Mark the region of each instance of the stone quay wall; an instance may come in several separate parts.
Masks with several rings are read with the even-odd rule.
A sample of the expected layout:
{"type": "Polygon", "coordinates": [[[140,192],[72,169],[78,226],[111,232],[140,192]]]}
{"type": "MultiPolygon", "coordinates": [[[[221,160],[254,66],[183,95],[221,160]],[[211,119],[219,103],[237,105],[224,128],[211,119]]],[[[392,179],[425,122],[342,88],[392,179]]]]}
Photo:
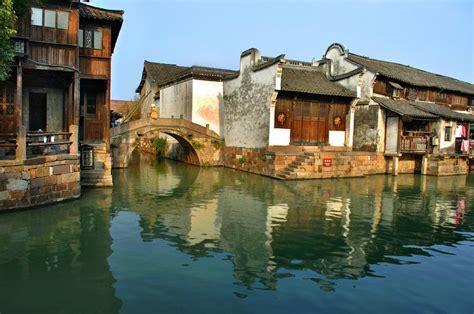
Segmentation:
{"type": "Polygon", "coordinates": [[[349,177],[358,177],[373,174],[387,174],[388,164],[383,154],[371,152],[351,152],[347,151],[327,152],[298,152],[268,151],[265,149],[255,149],[235,147],[226,147],[224,154],[225,166],[231,168],[281,179],[315,179],[349,177]],[[326,161],[330,160],[330,164],[326,161]]]}
{"type": "Polygon", "coordinates": [[[29,159],[22,162],[17,162],[13,161],[0,163],[0,211],[16,209],[48,204],[65,200],[77,198],[81,195],[80,177],[79,156],[75,155],[59,155],[55,156],[46,156],[29,159]]]}
{"type": "Polygon", "coordinates": [[[427,175],[441,176],[452,175],[466,175],[469,171],[469,161],[467,157],[454,157],[456,156],[448,157],[436,157],[434,156],[427,159],[426,172],[427,175]]]}

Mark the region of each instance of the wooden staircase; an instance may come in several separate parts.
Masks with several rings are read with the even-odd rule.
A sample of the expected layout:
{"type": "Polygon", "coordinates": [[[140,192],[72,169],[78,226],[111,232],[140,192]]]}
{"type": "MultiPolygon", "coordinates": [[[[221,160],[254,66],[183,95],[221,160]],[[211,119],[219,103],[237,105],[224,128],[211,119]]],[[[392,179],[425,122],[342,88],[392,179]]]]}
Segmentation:
{"type": "Polygon", "coordinates": [[[300,179],[306,177],[308,173],[312,172],[313,170],[315,158],[315,154],[311,152],[305,152],[305,153],[296,157],[296,160],[291,163],[277,174],[276,175],[277,178],[288,180],[289,179],[300,179]]]}

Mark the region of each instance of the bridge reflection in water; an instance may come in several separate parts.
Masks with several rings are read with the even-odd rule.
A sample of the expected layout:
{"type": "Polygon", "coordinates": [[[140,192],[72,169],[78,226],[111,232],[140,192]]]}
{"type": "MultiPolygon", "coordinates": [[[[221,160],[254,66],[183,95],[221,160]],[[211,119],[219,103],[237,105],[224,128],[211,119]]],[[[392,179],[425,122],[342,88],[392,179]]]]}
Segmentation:
{"type": "Polygon", "coordinates": [[[114,171],[114,190],[85,191],[83,199],[37,210],[0,216],[0,275],[4,282],[0,289],[0,311],[21,307],[21,300],[9,284],[40,297],[32,297],[32,303],[56,311],[81,311],[98,302],[98,312],[132,312],[141,307],[168,312],[206,312],[259,310],[259,305],[276,312],[299,310],[375,311],[379,310],[404,311],[415,303],[429,310],[454,311],[470,308],[468,287],[472,284],[472,255],[461,253],[473,242],[474,218],[471,205],[474,201],[474,177],[376,176],[355,179],[283,182],[224,168],[203,168],[167,161],[159,163],[140,158],[128,169],[114,171]],[[62,292],[69,304],[61,307],[45,296],[62,292]],[[79,295],[82,303],[75,300],[79,295]]]}

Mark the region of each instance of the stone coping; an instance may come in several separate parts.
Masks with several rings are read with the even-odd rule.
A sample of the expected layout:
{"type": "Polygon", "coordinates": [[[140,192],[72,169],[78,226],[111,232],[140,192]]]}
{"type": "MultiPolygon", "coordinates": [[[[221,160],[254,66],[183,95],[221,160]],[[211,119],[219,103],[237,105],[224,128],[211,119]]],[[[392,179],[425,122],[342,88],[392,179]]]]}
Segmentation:
{"type": "Polygon", "coordinates": [[[352,151],[352,147],[336,146],[323,145],[319,146],[296,146],[292,145],[286,146],[279,146],[275,145],[271,146],[267,146],[267,151],[280,152],[294,153],[301,152],[307,152],[311,153],[324,152],[347,152],[352,151]]]}
{"type": "Polygon", "coordinates": [[[79,154],[60,154],[58,155],[54,155],[40,156],[31,158],[24,160],[0,160],[0,167],[7,167],[27,165],[38,165],[50,162],[66,160],[78,160],[80,156],[79,154]]]}

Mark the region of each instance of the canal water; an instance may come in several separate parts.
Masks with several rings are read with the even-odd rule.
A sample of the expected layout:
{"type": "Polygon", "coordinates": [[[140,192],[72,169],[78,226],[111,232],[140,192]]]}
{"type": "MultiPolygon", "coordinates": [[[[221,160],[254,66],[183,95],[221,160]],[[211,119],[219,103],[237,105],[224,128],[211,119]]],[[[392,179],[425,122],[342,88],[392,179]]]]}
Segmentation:
{"type": "Polygon", "coordinates": [[[84,190],[82,199],[26,211],[0,215],[0,313],[314,313],[318,312],[331,313],[472,313],[474,308],[474,175],[439,178],[413,175],[373,176],[355,179],[285,182],[224,168],[200,168],[170,161],[155,162],[142,158],[128,169],[114,171],[114,189],[84,190]]]}

